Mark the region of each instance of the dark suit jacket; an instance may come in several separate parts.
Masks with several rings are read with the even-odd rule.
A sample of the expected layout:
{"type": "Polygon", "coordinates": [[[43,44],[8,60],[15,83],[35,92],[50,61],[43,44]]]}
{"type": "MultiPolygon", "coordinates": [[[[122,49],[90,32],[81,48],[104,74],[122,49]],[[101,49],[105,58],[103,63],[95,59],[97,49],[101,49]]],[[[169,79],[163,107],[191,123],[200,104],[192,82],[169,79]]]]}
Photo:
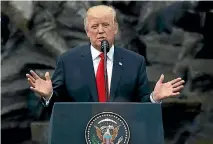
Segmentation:
{"type": "MultiPolygon", "coordinates": [[[[78,47],[72,49],[65,53],[60,56],[57,61],[57,66],[53,75],[52,79],[54,91],[48,107],[50,113],[54,102],[58,101],[85,102],[98,102],[98,96],[96,86],[95,74],[94,71],[92,58],[91,54],[90,45],[78,47]]],[[[110,102],[150,102],[150,89],[149,89],[144,57],[140,55],[126,49],[122,48],[115,47],[114,51],[114,55],[112,75],[110,93],[110,102]],[[122,62],[122,65],[118,64],[122,62]]]]}

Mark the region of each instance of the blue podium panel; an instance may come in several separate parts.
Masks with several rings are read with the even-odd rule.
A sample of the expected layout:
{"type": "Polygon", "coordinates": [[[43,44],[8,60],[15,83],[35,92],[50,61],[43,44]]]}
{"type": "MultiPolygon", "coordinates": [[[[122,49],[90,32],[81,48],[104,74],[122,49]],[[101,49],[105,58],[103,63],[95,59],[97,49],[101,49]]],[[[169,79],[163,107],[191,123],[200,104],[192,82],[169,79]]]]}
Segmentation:
{"type": "Polygon", "coordinates": [[[50,122],[50,130],[49,143],[52,144],[117,144],[164,144],[164,138],[162,118],[161,108],[161,104],[143,103],[88,103],[90,102],[82,103],[67,103],[64,102],[60,103],[55,103],[53,108],[51,117],[50,122]]]}

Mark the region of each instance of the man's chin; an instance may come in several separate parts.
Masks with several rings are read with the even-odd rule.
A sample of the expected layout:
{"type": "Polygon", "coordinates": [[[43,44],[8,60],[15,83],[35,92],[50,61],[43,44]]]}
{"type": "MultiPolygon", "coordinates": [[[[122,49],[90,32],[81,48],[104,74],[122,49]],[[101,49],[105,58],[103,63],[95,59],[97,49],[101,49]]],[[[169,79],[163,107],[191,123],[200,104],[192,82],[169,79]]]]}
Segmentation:
{"type": "Polygon", "coordinates": [[[97,47],[101,47],[101,41],[98,41],[96,44],[97,47]]]}
{"type": "Polygon", "coordinates": [[[101,41],[103,40],[100,40],[96,41],[96,42],[94,46],[96,49],[100,49],[101,47],[101,41]]]}

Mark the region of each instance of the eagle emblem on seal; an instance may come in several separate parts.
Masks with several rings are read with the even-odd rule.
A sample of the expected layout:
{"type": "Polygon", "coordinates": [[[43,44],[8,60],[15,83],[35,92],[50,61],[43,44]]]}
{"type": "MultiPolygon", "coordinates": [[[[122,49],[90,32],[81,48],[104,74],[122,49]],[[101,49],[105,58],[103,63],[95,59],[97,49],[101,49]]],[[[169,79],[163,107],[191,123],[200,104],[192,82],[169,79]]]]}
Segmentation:
{"type": "Polygon", "coordinates": [[[87,125],[85,132],[85,136],[87,144],[128,144],[130,136],[130,133],[129,128],[125,120],[119,115],[115,113],[109,112],[104,112],[96,115],[91,119],[87,125]]]}

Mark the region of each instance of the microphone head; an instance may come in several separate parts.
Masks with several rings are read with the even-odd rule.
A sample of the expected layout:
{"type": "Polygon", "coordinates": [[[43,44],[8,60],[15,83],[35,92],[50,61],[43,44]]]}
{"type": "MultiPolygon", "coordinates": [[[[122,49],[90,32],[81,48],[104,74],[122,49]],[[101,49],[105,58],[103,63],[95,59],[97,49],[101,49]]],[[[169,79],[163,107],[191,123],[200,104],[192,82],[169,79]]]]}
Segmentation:
{"type": "Polygon", "coordinates": [[[107,40],[102,40],[101,43],[101,50],[103,53],[105,48],[107,53],[109,52],[109,44],[107,40]]]}

